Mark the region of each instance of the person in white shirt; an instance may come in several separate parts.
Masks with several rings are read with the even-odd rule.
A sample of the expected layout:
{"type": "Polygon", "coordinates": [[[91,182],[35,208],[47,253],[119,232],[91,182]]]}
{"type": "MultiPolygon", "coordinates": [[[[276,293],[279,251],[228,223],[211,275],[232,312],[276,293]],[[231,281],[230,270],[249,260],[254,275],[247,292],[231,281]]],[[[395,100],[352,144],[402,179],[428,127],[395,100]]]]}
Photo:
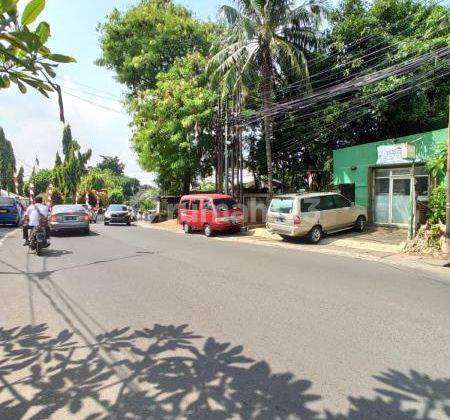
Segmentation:
{"type": "Polygon", "coordinates": [[[42,197],[36,197],[36,203],[29,206],[25,212],[23,228],[23,232],[24,246],[29,244],[29,233],[28,231],[35,227],[39,226],[39,212],[43,216],[48,218],[48,207],[42,204],[42,197]]]}

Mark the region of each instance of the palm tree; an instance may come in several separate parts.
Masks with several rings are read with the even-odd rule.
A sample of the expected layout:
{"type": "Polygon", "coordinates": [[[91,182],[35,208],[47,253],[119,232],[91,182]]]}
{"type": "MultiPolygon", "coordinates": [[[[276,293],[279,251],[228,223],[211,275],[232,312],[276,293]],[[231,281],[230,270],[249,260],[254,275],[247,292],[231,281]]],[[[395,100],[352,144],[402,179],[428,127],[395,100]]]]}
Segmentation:
{"type": "Polygon", "coordinates": [[[235,0],[238,7],[222,6],[220,12],[224,19],[225,29],[218,40],[218,51],[210,60],[209,64],[214,80],[220,79],[224,90],[233,90],[242,85],[243,79],[250,76],[254,81],[258,80],[263,107],[265,139],[269,194],[273,194],[273,178],[271,144],[272,136],[272,119],[269,112],[272,104],[275,78],[287,67],[297,75],[305,80],[305,85],[308,86],[308,67],[305,53],[318,47],[319,31],[326,9],[324,0],[310,0],[297,7],[294,0],[235,0]]]}

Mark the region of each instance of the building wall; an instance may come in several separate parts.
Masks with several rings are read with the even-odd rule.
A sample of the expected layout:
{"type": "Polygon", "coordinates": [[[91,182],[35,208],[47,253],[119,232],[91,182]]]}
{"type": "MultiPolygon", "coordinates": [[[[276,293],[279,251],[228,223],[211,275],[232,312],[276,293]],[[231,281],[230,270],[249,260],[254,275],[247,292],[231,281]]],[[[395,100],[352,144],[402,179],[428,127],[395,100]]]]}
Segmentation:
{"type": "Polygon", "coordinates": [[[416,162],[424,162],[434,155],[437,145],[447,141],[447,129],[442,129],[429,132],[421,133],[403,137],[364,144],[336,150],[333,151],[334,185],[353,183],[355,184],[355,202],[360,205],[367,206],[369,201],[368,192],[368,176],[369,168],[376,165],[378,157],[377,146],[401,143],[413,143],[416,147],[416,162]],[[353,171],[351,167],[357,167],[353,171]]]}

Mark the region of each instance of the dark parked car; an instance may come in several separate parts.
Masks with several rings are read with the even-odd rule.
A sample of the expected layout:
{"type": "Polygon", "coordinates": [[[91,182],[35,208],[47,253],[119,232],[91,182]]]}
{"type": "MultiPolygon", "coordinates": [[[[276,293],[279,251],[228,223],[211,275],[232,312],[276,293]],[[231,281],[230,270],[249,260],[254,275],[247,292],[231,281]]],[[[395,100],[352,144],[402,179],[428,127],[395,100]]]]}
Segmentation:
{"type": "Polygon", "coordinates": [[[13,197],[0,196],[0,224],[11,224],[17,227],[21,221],[21,210],[19,202],[13,197]]]}
{"type": "Polygon", "coordinates": [[[90,224],[89,217],[82,205],[55,205],[49,217],[49,226],[52,233],[55,233],[63,231],[80,231],[86,234],[90,233],[89,222],[90,224]]]}
{"type": "Polygon", "coordinates": [[[131,225],[131,218],[127,206],[118,204],[111,204],[107,209],[105,213],[104,220],[104,225],[115,224],[122,224],[131,225]]]}

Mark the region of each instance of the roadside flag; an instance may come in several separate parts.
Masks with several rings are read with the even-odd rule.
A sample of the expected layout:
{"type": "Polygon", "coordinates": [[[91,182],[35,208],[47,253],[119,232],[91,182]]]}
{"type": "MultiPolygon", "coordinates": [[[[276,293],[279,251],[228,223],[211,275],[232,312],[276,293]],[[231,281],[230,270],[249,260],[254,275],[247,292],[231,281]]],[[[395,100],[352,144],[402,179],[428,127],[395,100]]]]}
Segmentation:
{"type": "Polygon", "coordinates": [[[52,199],[53,189],[53,185],[54,184],[50,183],[47,192],[47,205],[50,209],[52,206],[52,199]]]}
{"type": "Polygon", "coordinates": [[[31,204],[34,204],[35,200],[34,193],[34,183],[32,182],[30,182],[29,187],[29,199],[31,204]]]}

